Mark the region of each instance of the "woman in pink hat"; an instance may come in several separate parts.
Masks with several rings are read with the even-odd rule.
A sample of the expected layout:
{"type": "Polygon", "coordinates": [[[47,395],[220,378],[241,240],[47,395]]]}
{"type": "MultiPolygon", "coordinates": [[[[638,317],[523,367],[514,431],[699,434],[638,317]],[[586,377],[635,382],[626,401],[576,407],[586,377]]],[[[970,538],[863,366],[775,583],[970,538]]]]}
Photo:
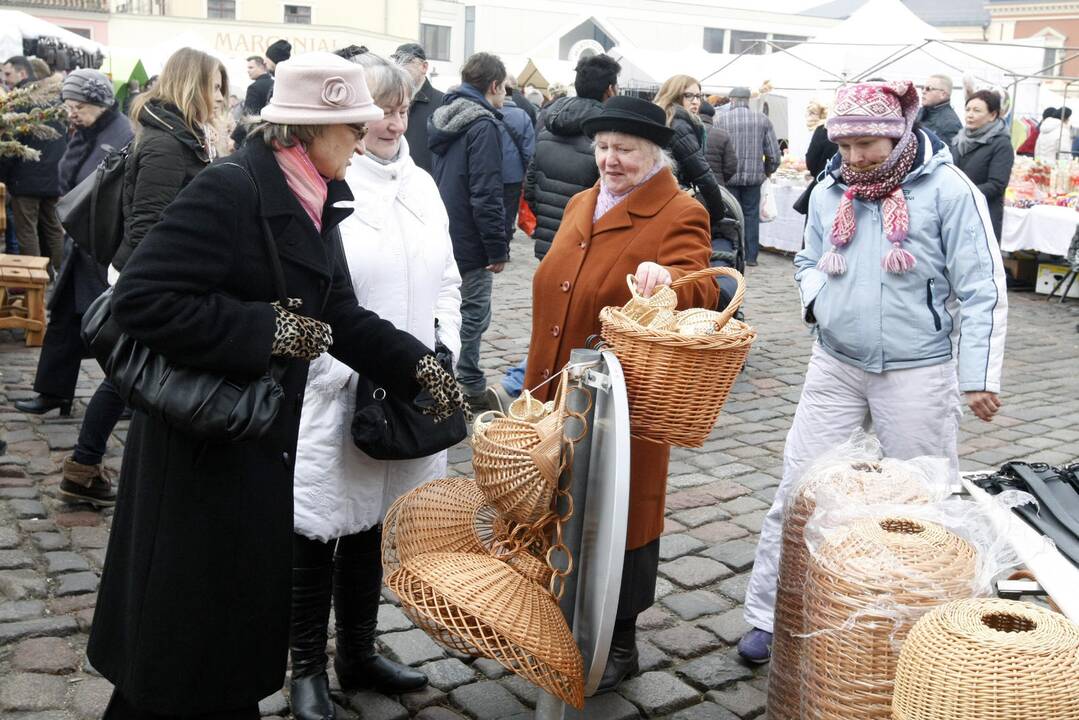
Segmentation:
{"type": "Polygon", "coordinates": [[[259,439],[243,442],[208,442],[185,435],[182,429],[136,411],[129,433],[114,519],[88,652],[91,662],[115,687],[105,718],[259,718],[258,701],[281,688],[288,655],[293,533],[293,466],[308,363],[326,351],[403,399],[424,395],[425,412],[443,418],[463,405],[455,382],[423,343],[358,305],[337,245],[337,225],[352,211],[335,205],[354,198],[343,180],[353,154],[363,152],[366,123],[383,117],[368,91],[361,67],[328,53],[310,53],[278,64],[274,96],[241,152],[201,173],[184,189],[130,257],[113,293],[113,317],[124,331],[174,362],[244,381],[264,375],[273,357],[284,362],[282,407],[272,429],[259,439]],[[276,291],[276,276],[283,276],[286,301],[276,291]]]}

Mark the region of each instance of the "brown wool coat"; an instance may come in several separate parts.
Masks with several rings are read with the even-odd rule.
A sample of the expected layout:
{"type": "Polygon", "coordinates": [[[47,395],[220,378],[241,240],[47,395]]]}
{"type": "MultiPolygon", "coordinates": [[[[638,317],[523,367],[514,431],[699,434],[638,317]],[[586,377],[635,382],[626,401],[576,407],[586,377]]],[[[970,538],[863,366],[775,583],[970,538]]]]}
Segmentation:
{"type": "MultiPolygon", "coordinates": [[[[664,169],[601,218],[593,227],[592,219],[599,190],[598,185],[571,198],[551,248],[535,273],[533,284],[533,325],[524,387],[532,388],[550,377],[568,362],[571,349],[583,347],[588,336],[600,333],[599,312],[605,305],[623,306],[630,298],[625,276],[634,273],[640,263],[650,260],[667,268],[674,279],[708,266],[710,254],[709,215],[703,206],[680,189],[672,174],[664,169]]],[[[631,489],[627,549],[640,548],[662,534],[669,447],[636,439],[631,442],[631,489]]],[[[716,307],[717,287],[710,278],[677,289],[679,307],[716,307]]],[[[537,399],[549,400],[555,386],[552,381],[535,392],[537,399]]]]}

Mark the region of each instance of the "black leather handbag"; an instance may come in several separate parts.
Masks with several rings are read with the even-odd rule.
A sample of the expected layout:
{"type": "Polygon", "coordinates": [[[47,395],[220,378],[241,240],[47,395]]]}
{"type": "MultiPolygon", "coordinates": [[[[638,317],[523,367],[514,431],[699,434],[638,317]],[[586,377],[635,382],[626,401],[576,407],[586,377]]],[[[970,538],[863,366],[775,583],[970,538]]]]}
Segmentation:
{"type": "Polygon", "coordinates": [[[60,199],[57,206],[57,214],[66,231],[78,245],[103,265],[109,264],[118,249],[123,237],[123,206],[122,189],[126,164],[132,148],[130,144],[121,149],[110,151],[95,171],[84,179],[60,199]]]}
{"type": "MultiPolygon", "coordinates": [[[[467,424],[462,409],[440,423],[420,412],[416,407],[423,404],[427,390],[423,391],[414,404],[393,396],[361,374],[358,383],[355,409],[351,427],[353,442],[364,453],[377,460],[403,460],[427,457],[455,445],[467,436],[467,424]]],[[[435,358],[447,372],[452,373],[452,353],[442,343],[436,343],[435,358]]]]}
{"type": "MultiPolygon", "coordinates": [[[[266,434],[278,415],[284,394],[279,381],[290,360],[273,358],[268,372],[253,381],[234,380],[209,371],[178,365],[122,332],[111,315],[112,287],[92,303],[83,317],[82,330],[83,339],[126,404],[194,438],[217,442],[236,442],[256,439],[266,434]]],[[[287,304],[286,287],[282,268],[268,223],[262,218],[263,236],[272,267],[276,292],[283,304],[287,304]]]]}

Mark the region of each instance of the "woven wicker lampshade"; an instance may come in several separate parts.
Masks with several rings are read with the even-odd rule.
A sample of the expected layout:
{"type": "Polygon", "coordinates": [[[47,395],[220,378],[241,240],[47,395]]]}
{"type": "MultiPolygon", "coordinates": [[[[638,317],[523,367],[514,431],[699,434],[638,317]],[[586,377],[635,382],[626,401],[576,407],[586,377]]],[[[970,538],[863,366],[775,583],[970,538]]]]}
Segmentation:
{"type": "Polygon", "coordinates": [[[556,411],[535,423],[525,422],[505,417],[499,417],[488,421],[482,416],[476,421],[472,438],[474,471],[477,485],[487,500],[508,520],[520,523],[533,523],[550,511],[558,480],[561,454],[562,432],[561,416],[556,411]]]}
{"type": "Polygon", "coordinates": [[[489,556],[459,553],[429,553],[406,559],[386,580],[386,584],[400,599],[403,612],[430,636],[445,647],[465,653],[494,659],[508,669],[578,708],[583,706],[583,663],[580,652],[555,600],[547,591],[500,560],[489,556]]]}
{"type": "Polygon", "coordinates": [[[956,601],[930,611],[913,627],[903,646],[898,662],[892,711],[893,720],[999,720],[1030,719],[1079,720],[1079,626],[1063,616],[1031,604],[993,598],[956,601]]]}
{"type": "Polygon", "coordinates": [[[823,542],[809,561],[805,590],[805,630],[812,634],[804,643],[803,678],[806,688],[803,698],[804,717],[816,720],[891,719],[891,702],[899,645],[921,614],[941,604],[971,596],[977,572],[977,550],[964,539],[934,523],[900,517],[861,519],[840,536],[823,542]]]}
{"type": "Polygon", "coordinates": [[[805,526],[816,509],[818,493],[824,491],[855,504],[887,503],[902,504],[924,504],[930,500],[924,480],[913,467],[902,461],[885,459],[878,462],[837,462],[816,467],[805,476],[797,492],[787,504],[782,539],[775,616],[772,656],[769,673],[767,713],[770,720],[802,720],[802,694],[805,688],[802,672],[802,658],[804,639],[798,636],[804,633],[803,599],[809,554],[804,537],[805,526]]]}

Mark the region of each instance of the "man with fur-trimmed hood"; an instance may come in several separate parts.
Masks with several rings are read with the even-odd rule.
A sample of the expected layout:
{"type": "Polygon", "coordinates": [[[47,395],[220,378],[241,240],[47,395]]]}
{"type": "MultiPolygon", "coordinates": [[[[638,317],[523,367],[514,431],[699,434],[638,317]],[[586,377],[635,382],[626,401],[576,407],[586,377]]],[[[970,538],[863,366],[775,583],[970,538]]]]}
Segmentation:
{"type": "Polygon", "coordinates": [[[497,56],[481,52],[471,56],[461,70],[462,83],[447,94],[428,122],[428,145],[433,155],[432,172],[447,210],[455,257],[461,277],[461,351],[457,366],[457,378],[469,403],[477,410],[486,410],[484,373],[479,366],[479,351],[481,339],[491,320],[491,296],[494,273],[501,272],[509,258],[509,243],[506,235],[502,169],[501,108],[505,99],[506,68],[497,56]]]}

